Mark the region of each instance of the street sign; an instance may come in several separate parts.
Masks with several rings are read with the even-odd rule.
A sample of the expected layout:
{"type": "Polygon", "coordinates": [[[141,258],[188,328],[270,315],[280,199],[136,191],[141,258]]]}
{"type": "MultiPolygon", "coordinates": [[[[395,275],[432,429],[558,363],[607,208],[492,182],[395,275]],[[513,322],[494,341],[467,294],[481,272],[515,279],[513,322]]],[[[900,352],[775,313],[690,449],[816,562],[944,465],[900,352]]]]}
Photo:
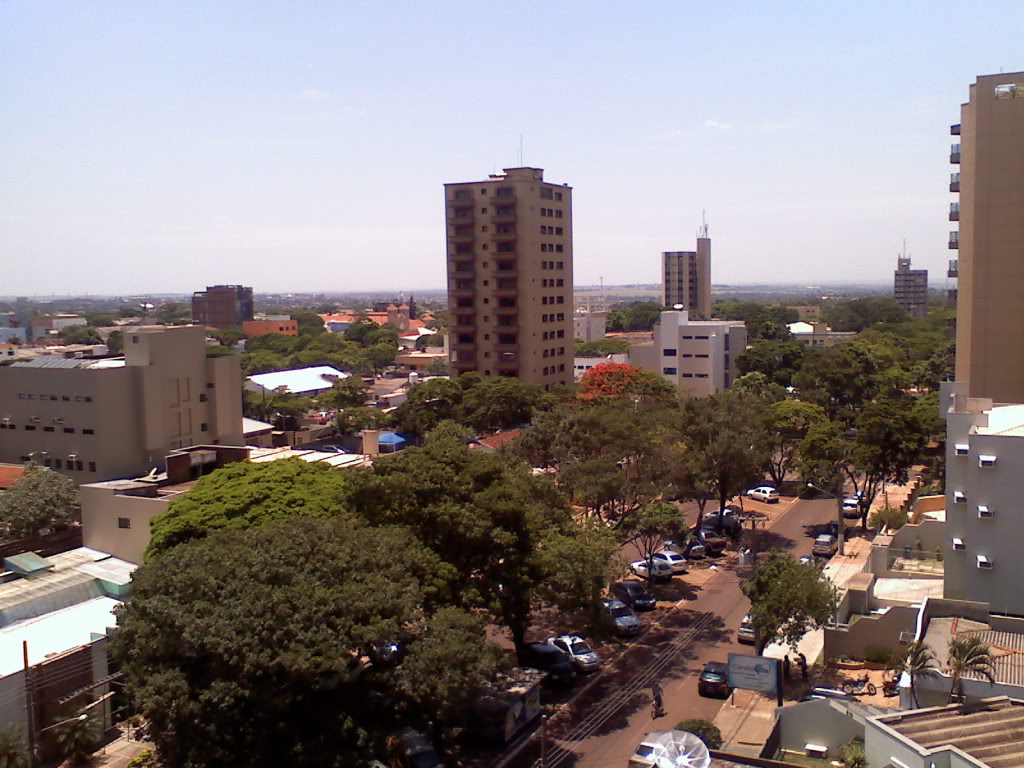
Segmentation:
{"type": "Polygon", "coordinates": [[[778,660],[769,657],[730,653],[728,660],[728,677],[729,685],[733,688],[773,693],[777,692],[779,675],[778,666],[778,660]]]}

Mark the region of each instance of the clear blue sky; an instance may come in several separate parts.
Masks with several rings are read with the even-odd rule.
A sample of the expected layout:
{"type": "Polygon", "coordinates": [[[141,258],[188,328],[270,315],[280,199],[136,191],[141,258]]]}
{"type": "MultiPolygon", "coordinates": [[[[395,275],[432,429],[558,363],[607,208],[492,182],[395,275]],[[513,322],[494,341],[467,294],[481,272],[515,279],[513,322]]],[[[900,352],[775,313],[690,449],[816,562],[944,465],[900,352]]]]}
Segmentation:
{"type": "Polygon", "coordinates": [[[517,162],[522,134],[525,164],[544,168],[546,179],[574,186],[576,284],[657,282],[660,251],[690,249],[705,208],[713,237],[713,282],[889,280],[904,237],[917,267],[932,269],[931,284],[943,286],[947,251],[949,129],[976,75],[1024,69],[1024,4],[1017,0],[980,2],[522,2],[56,2],[4,0],[0,13],[0,294],[182,292],[221,282],[252,284],[258,292],[444,287],[443,182],[478,179],[517,162]]]}

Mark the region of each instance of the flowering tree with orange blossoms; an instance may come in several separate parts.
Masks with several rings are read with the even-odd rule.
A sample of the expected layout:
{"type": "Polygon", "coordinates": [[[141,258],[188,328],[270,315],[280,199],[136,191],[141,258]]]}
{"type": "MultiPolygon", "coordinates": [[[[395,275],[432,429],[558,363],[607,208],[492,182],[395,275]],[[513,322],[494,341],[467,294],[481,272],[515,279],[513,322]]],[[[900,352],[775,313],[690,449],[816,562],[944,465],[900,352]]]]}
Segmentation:
{"type": "Polygon", "coordinates": [[[632,398],[636,400],[655,400],[661,402],[674,399],[676,395],[675,386],[656,374],[625,363],[605,362],[586,371],[580,383],[578,398],[583,401],[596,402],[607,402],[624,398],[632,398]]]}

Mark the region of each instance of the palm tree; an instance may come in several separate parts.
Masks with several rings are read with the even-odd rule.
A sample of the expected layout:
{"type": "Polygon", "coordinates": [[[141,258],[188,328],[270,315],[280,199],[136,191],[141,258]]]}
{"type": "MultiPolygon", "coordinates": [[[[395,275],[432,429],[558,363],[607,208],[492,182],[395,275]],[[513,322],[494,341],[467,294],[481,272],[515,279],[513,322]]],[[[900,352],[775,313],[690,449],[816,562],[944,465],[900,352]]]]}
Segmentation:
{"type": "Polygon", "coordinates": [[[8,727],[0,731],[0,768],[28,768],[28,751],[20,730],[14,727],[8,727]]]}
{"type": "Polygon", "coordinates": [[[966,675],[979,676],[988,680],[991,685],[995,683],[994,664],[994,658],[991,653],[990,647],[974,635],[961,638],[955,637],[949,641],[947,660],[947,667],[951,674],[951,685],[949,697],[946,704],[951,703],[955,694],[963,698],[962,687],[962,678],[966,675]]]}
{"type": "Polygon", "coordinates": [[[894,671],[901,674],[907,674],[910,680],[912,703],[915,708],[920,706],[917,693],[917,683],[920,677],[937,666],[937,659],[931,648],[922,641],[914,640],[907,645],[904,653],[893,667],[894,671]]]}
{"type": "Polygon", "coordinates": [[[99,742],[99,734],[92,719],[84,713],[74,718],[58,721],[57,739],[58,745],[63,755],[74,765],[82,765],[89,761],[99,742]]]}

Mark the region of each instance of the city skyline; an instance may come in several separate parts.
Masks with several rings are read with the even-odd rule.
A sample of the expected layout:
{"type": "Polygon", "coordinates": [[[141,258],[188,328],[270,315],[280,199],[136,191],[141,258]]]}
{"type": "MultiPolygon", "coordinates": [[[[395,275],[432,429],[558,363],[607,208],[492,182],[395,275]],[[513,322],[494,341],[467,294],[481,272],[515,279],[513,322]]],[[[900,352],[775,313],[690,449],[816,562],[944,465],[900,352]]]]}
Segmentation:
{"type": "Polygon", "coordinates": [[[579,285],[658,283],[662,252],[690,249],[705,209],[715,245],[715,284],[885,281],[902,243],[940,287],[948,253],[948,132],[976,76],[1019,69],[1020,8],[1014,3],[992,2],[983,14],[967,14],[957,5],[867,3],[825,14],[816,6],[794,3],[762,9],[734,3],[691,9],[658,2],[639,9],[601,4],[420,7],[413,4],[358,8],[315,5],[304,14],[231,3],[128,6],[88,3],[51,10],[23,1],[0,7],[9,42],[0,56],[0,92],[9,116],[0,126],[5,147],[0,248],[6,266],[5,295],[189,293],[199,285],[242,282],[261,292],[346,292],[444,287],[443,183],[521,164],[542,167],[550,178],[570,180],[575,192],[575,276],[579,285]]]}

